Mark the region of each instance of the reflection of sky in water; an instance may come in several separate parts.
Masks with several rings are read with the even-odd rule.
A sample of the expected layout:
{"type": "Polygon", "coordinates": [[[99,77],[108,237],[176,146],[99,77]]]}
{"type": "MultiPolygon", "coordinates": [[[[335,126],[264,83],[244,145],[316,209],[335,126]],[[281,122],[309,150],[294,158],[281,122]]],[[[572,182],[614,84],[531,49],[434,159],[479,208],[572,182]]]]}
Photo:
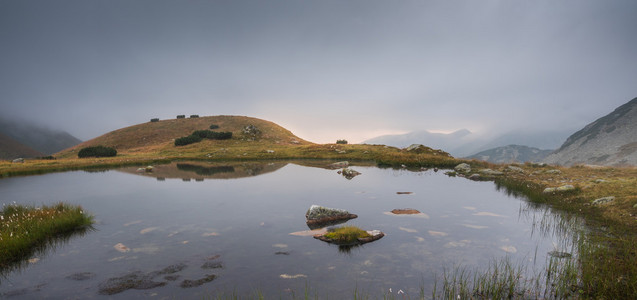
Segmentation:
{"type": "Polygon", "coordinates": [[[96,231],[72,240],[22,271],[11,274],[0,286],[0,294],[25,289],[23,297],[83,295],[96,296],[100,282],[135,271],[150,272],[184,262],[188,267],[178,273],[179,279],[150,290],[129,290],[111,297],[128,298],[136,295],[185,296],[208,295],[218,290],[229,292],[236,290],[249,293],[256,289],[273,296],[286,295],[288,287],[302,294],[307,283],[318,292],[330,287],[329,295],[352,294],[355,288],[375,294],[390,288],[401,289],[417,296],[421,286],[429,289],[433,275],[455,266],[484,267],[492,260],[508,255],[515,261],[532,261],[537,258],[539,267],[543,266],[547,251],[570,251],[569,245],[550,228],[557,220],[545,209],[533,209],[523,202],[496,190],[494,184],[447,177],[440,172],[414,172],[366,167],[352,167],[363,174],[348,181],[333,170],[303,167],[291,164],[275,172],[253,177],[228,180],[183,181],[178,179],[158,181],[154,178],[112,171],[104,173],[71,172],[0,180],[0,191],[5,201],[39,205],[61,201],[81,205],[96,216],[96,231]],[[288,233],[307,230],[303,214],[313,204],[345,209],[360,216],[348,222],[366,229],[379,229],[387,234],[381,240],[340,253],[337,247],[309,238],[288,233]],[[219,275],[216,279],[199,287],[183,289],[178,284],[185,279],[196,280],[209,274],[219,275]],[[414,208],[425,214],[417,216],[397,216],[386,213],[396,208],[414,208]],[[64,278],[70,274],[92,272],[95,277],[80,281],[64,278]],[[212,258],[224,267],[212,269],[201,268],[212,258]],[[127,249],[115,249],[117,244],[123,244],[127,249]]]}

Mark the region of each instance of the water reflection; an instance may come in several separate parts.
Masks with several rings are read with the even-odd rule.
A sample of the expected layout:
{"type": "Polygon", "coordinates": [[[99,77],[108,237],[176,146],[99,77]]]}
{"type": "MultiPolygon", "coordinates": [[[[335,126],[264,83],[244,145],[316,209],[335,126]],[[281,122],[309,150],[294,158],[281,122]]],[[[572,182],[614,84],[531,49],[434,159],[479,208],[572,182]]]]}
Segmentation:
{"type": "Polygon", "coordinates": [[[164,181],[167,179],[181,179],[185,182],[193,181],[200,182],[206,179],[232,179],[256,176],[273,172],[287,165],[287,162],[206,162],[188,161],[186,162],[175,162],[157,165],[150,168],[127,167],[116,169],[119,171],[132,174],[157,178],[157,181],[164,181]]]}
{"type": "Polygon", "coordinates": [[[49,238],[43,242],[36,246],[31,248],[24,253],[22,255],[21,259],[9,263],[4,265],[0,265],[0,286],[2,283],[3,279],[13,272],[25,269],[30,265],[39,262],[44,257],[69,243],[73,239],[82,237],[88,233],[96,229],[92,226],[84,226],[69,232],[62,233],[58,235],[49,238]]]}

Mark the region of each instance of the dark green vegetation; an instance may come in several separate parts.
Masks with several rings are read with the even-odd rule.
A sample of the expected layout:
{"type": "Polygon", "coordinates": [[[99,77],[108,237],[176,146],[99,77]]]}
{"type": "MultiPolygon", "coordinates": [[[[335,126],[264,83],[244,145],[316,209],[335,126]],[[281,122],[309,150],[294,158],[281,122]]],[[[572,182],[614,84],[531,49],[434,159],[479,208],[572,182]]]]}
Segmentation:
{"type": "Polygon", "coordinates": [[[160,119],[158,118],[153,118],[149,121],[152,122],[159,122],[160,119]]]}
{"type": "Polygon", "coordinates": [[[117,152],[115,148],[102,146],[101,145],[99,146],[95,146],[82,148],[78,153],[78,157],[80,158],[95,157],[113,157],[117,155],[117,152]]]}
{"type": "Polygon", "coordinates": [[[199,115],[193,114],[195,115],[190,115],[190,118],[199,118],[199,115]]]}
{"type": "Polygon", "coordinates": [[[336,141],[336,144],[348,144],[348,141],[344,139],[340,139],[336,141]]]}
{"type": "Polygon", "coordinates": [[[175,140],[175,146],[183,146],[199,142],[204,139],[217,140],[226,140],[232,138],[232,132],[217,132],[209,130],[196,130],[191,135],[179,138],[175,140]]]}
{"type": "Polygon", "coordinates": [[[0,248],[2,252],[0,256],[0,268],[3,272],[11,269],[30,257],[35,253],[43,250],[48,246],[53,245],[61,238],[67,238],[74,234],[86,232],[93,222],[92,216],[84,213],[81,207],[60,203],[53,206],[44,206],[39,208],[12,204],[5,206],[0,214],[0,248]]]}
{"type": "Polygon", "coordinates": [[[213,124],[208,128],[212,129],[216,129],[220,128],[219,125],[213,124]]]}
{"type": "Polygon", "coordinates": [[[177,114],[176,119],[184,119],[185,117],[185,115],[178,115],[177,114]]]}
{"type": "Polygon", "coordinates": [[[175,139],[175,143],[174,141],[175,146],[183,146],[199,142],[203,139],[198,135],[190,135],[188,136],[182,137],[175,139]]]}

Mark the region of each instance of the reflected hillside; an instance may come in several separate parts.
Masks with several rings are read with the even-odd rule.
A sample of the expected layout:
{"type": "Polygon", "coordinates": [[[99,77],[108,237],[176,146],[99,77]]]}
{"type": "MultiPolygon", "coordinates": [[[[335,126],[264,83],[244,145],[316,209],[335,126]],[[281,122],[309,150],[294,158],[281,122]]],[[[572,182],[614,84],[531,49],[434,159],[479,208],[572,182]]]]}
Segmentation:
{"type": "Polygon", "coordinates": [[[289,163],[285,162],[212,162],[190,161],[181,161],[167,164],[157,165],[153,166],[151,172],[144,168],[134,167],[128,167],[117,169],[118,171],[143,176],[154,177],[159,180],[174,179],[190,180],[192,179],[200,181],[206,179],[231,179],[256,176],[276,171],[289,163]]]}

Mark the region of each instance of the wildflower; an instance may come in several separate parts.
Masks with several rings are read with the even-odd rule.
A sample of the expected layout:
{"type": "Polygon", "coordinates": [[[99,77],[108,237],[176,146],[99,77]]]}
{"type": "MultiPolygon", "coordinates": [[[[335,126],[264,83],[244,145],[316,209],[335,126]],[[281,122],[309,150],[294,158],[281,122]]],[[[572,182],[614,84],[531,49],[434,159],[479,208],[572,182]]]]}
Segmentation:
{"type": "Polygon", "coordinates": [[[399,290],[397,294],[404,294],[404,291],[400,290],[399,290]]]}

